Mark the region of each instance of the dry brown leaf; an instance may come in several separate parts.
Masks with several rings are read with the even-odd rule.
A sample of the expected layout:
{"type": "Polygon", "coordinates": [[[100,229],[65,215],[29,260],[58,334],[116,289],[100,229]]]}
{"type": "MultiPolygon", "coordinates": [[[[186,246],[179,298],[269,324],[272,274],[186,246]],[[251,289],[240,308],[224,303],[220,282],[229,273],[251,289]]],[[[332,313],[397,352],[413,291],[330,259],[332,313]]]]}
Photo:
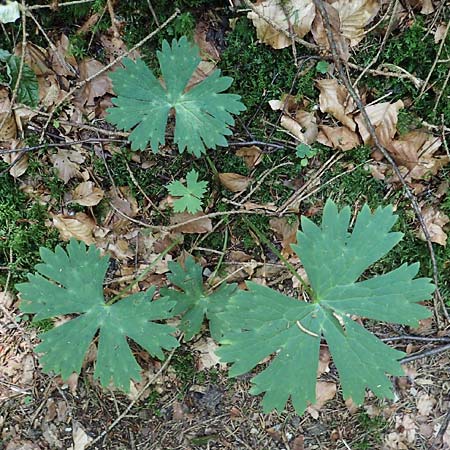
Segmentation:
{"type": "Polygon", "coordinates": [[[212,223],[210,218],[206,217],[203,211],[195,214],[183,213],[178,213],[173,215],[170,220],[171,224],[180,224],[180,226],[175,228],[174,231],[188,234],[203,233],[212,232],[212,223]],[[199,219],[185,224],[182,224],[195,218],[199,219]]]}
{"type": "Polygon", "coordinates": [[[446,29],[447,29],[447,24],[440,24],[437,28],[434,34],[434,41],[436,44],[440,42],[444,38],[446,29]]]}
{"type": "Polygon", "coordinates": [[[219,358],[215,352],[219,347],[212,338],[206,337],[208,338],[203,338],[197,341],[192,345],[192,349],[199,352],[200,356],[197,362],[196,366],[199,371],[212,368],[218,364],[220,364],[221,369],[222,368],[226,367],[226,364],[220,362],[219,358]]]}
{"type": "Polygon", "coordinates": [[[420,12],[421,14],[428,15],[433,13],[435,9],[434,8],[432,1],[433,0],[422,0],[422,8],[420,12]]]}
{"type": "Polygon", "coordinates": [[[243,158],[244,162],[249,170],[258,165],[262,160],[263,152],[256,146],[254,145],[249,147],[243,147],[236,151],[236,156],[243,158]]]}
{"type": "MultiPolygon", "coordinates": [[[[379,103],[365,107],[366,112],[371,122],[374,127],[379,140],[382,145],[388,146],[393,139],[397,131],[398,111],[404,107],[403,101],[399,100],[392,104],[388,102],[379,103]]],[[[361,113],[359,113],[355,118],[361,138],[365,144],[369,144],[372,140],[361,113]]]]}
{"type": "Polygon", "coordinates": [[[291,244],[296,243],[297,239],[297,233],[299,226],[299,222],[297,218],[291,223],[285,216],[280,218],[274,218],[269,221],[270,228],[275,232],[277,238],[281,240],[282,248],[281,252],[283,256],[287,257],[294,253],[293,249],[291,248],[291,244]]]}
{"type": "Polygon", "coordinates": [[[212,39],[208,39],[208,35],[210,31],[210,27],[208,23],[202,20],[197,22],[193,37],[194,41],[198,46],[200,50],[200,56],[205,60],[211,60],[217,62],[220,58],[220,52],[212,39]]]}
{"type": "Polygon", "coordinates": [[[332,382],[317,381],[316,386],[316,403],[312,405],[308,406],[307,411],[314,419],[318,419],[320,409],[324,406],[326,402],[334,398],[336,394],[337,386],[336,388],[336,383],[332,382]]]}
{"type": "MultiPolygon", "coordinates": [[[[38,77],[48,75],[53,73],[52,69],[48,67],[46,60],[47,60],[47,51],[43,48],[36,45],[28,41],[27,40],[25,48],[24,62],[31,67],[33,71],[38,77]]],[[[16,56],[21,57],[22,53],[22,43],[20,42],[15,48],[14,52],[16,56]]]]}
{"type": "Polygon", "coordinates": [[[57,153],[50,156],[50,158],[54,166],[58,173],[58,177],[66,183],[73,177],[81,177],[81,174],[79,170],[79,165],[85,161],[85,157],[77,151],[65,149],[58,149],[57,153]]]}
{"type": "Polygon", "coordinates": [[[352,47],[356,45],[364,38],[364,27],[371,22],[378,12],[380,8],[379,1],[375,0],[339,0],[331,5],[338,11],[340,20],[340,31],[350,42],[350,46],[352,47]]]}
{"type": "Polygon", "coordinates": [[[401,137],[401,139],[395,140],[387,144],[386,147],[399,165],[412,169],[418,164],[420,151],[423,146],[430,136],[429,134],[421,131],[413,131],[401,137]]]}
{"type": "Polygon", "coordinates": [[[338,83],[336,79],[321,79],[316,82],[320,92],[319,99],[320,107],[320,111],[329,113],[352,131],[355,131],[356,125],[353,119],[350,115],[350,113],[354,108],[354,104],[351,98],[348,96],[346,88],[338,83]]]}
{"type": "Polygon", "coordinates": [[[252,20],[257,32],[257,36],[260,42],[267,44],[276,49],[281,49],[291,45],[290,33],[294,33],[297,37],[302,38],[311,30],[312,23],[316,14],[315,8],[312,0],[265,0],[254,5],[254,9],[248,13],[247,17],[252,20]],[[280,31],[271,26],[264,18],[267,18],[269,22],[277,26],[280,31]]]}
{"type": "MultiPolygon", "coordinates": [[[[110,77],[108,76],[108,72],[104,72],[97,76],[96,76],[82,88],[77,98],[81,105],[94,106],[96,105],[95,98],[101,97],[107,93],[113,94],[112,83],[110,77]]],[[[100,62],[92,58],[88,58],[79,63],[80,81],[83,81],[93,76],[103,69],[104,65],[100,62]]]]}
{"type": "MultiPolygon", "coordinates": [[[[322,2],[328,14],[331,30],[338,54],[343,61],[348,61],[350,56],[349,49],[349,45],[348,41],[341,32],[341,26],[339,14],[337,10],[333,6],[326,2],[322,2]]],[[[311,29],[312,34],[315,41],[322,49],[329,51],[330,47],[326,28],[325,28],[321,14],[317,14],[313,22],[311,29]]]]}
{"type": "Polygon", "coordinates": [[[2,127],[0,131],[0,141],[4,141],[9,143],[11,140],[16,138],[17,134],[17,126],[16,121],[11,109],[11,105],[9,97],[9,90],[4,87],[0,87],[0,123],[5,122],[2,127]]]}
{"type": "MultiPolygon", "coordinates": [[[[443,228],[450,220],[446,214],[439,210],[431,206],[427,206],[422,208],[421,212],[426,225],[430,236],[430,240],[435,243],[445,246],[447,241],[447,235],[444,231],[443,228]]],[[[425,237],[422,229],[420,229],[418,235],[420,239],[425,240],[425,237]]]]}
{"type": "Polygon", "coordinates": [[[110,200],[112,205],[124,214],[129,217],[135,217],[139,211],[139,207],[137,201],[133,195],[129,187],[124,186],[117,189],[112,188],[109,192],[110,200]]]}
{"type": "Polygon", "coordinates": [[[220,183],[227,189],[233,192],[240,192],[245,190],[252,181],[252,178],[244,176],[234,173],[219,173],[218,175],[220,183]]]}
{"type": "Polygon", "coordinates": [[[70,43],[69,39],[65,34],[61,34],[60,38],[55,44],[55,49],[49,48],[47,50],[51,68],[55,73],[61,77],[70,77],[75,76],[76,72],[74,68],[78,66],[74,56],[70,54],[70,43]]]}
{"type": "Polygon", "coordinates": [[[302,110],[298,110],[295,115],[296,121],[301,125],[303,132],[304,140],[303,142],[309,145],[313,144],[316,140],[318,135],[318,127],[316,117],[313,112],[309,112],[302,110]]]}
{"type": "Polygon", "coordinates": [[[80,212],[72,216],[60,214],[53,214],[51,215],[54,226],[59,230],[61,239],[66,241],[72,238],[83,241],[89,245],[94,243],[93,235],[93,231],[96,226],[95,221],[84,213],[80,212]]]}
{"type": "MultiPolygon", "coordinates": [[[[18,178],[25,173],[28,167],[28,152],[13,152],[1,155],[3,161],[10,165],[9,172],[12,177],[18,178]]],[[[23,142],[15,139],[10,140],[10,150],[22,147],[23,142]]]]}
{"type": "Polygon", "coordinates": [[[88,181],[80,183],[73,192],[72,197],[72,201],[80,205],[85,206],[94,206],[98,204],[103,199],[104,195],[104,191],[96,186],[92,181],[88,181]]]}
{"type": "Polygon", "coordinates": [[[436,404],[436,399],[426,394],[421,394],[417,399],[416,404],[419,415],[425,416],[429,416],[432,412],[434,407],[436,404]]]}
{"type": "Polygon", "coordinates": [[[360,142],[359,138],[356,132],[350,130],[346,127],[330,127],[325,125],[321,125],[319,135],[318,133],[317,141],[322,144],[332,148],[339,149],[345,151],[350,150],[359,146],[360,142]]]}
{"type": "Polygon", "coordinates": [[[445,155],[435,155],[436,151],[442,146],[442,138],[429,135],[428,139],[418,151],[419,157],[417,165],[407,174],[408,178],[420,180],[436,175],[440,169],[449,164],[450,160],[449,156],[445,155]]]}
{"type": "Polygon", "coordinates": [[[72,422],[72,430],[73,446],[70,446],[68,450],[85,450],[93,440],[84,430],[80,424],[74,420],[72,422]]]}

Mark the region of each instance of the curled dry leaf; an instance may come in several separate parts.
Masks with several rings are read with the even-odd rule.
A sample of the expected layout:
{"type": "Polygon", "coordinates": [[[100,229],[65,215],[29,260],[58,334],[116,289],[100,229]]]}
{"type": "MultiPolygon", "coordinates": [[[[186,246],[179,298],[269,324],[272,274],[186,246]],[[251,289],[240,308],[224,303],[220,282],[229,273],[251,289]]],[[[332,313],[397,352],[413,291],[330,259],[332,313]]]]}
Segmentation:
{"type": "Polygon", "coordinates": [[[226,364],[220,362],[219,358],[215,352],[219,347],[212,338],[208,337],[207,338],[203,338],[197,341],[193,344],[192,349],[200,353],[199,361],[198,359],[196,366],[199,371],[212,368],[218,364],[220,364],[221,369],[222,368],[226,367],[226,364]]]}
{"type": "Polygon", "coordinates": [[[73,446],[70,446],[68,450],[85,450],[93,440],[85,431],[82,427],[75,419],[72,423],[73,439],[73,446]]]}
{"type": "Polygon", "coordinates": [[[92,58],[88,58],[80,62],[79,66],[80,76],[80,81],[83,81],[95,76],[95,77],[84,86],[77,97],[78,102],[83,106],[85,105],[90,106],[95,106],[95,99],[104,96],[106,93],[113,94],[112,83],[110,77],[108,76],[108,72],[104,72],[97,76],[95,75],[101,71],[104,67],[102,63],[92,58]]]}
{"type": "Polygon", "coordinates": [[[380,2],[377,0],[339,0],[331,5],[338,11],[340,22],[340,31],[350,42],[350,46],[352,47],[358,44],[364,37],[364,28],[374,19],[380,8],[380,2]]]}
{"type": "Polygon", "coordinates": [[[420,150],[423,146],[430,136],[428,133],[420,131],[413,131],[403,136],[400,140],[395,140],[387,144],[386,147],[388,149],[392,156],[399,165],[412,169],[418,165],[420,150]]]}
{"type": "Polygon", "coordinates": [[[320,131],[318,135],[317,141],[322,144],[335,149],[339,149],[345,151],[350,150],[359,146],[360,142],[359,138],[356,132],[350,130],[346,127],[331,127],[324,125],[320,125],[320,131]]]}
{"type": "Polygon", "coordinates": [[[219,173],[218,175],[220,183],[226,188],[232,192],[240,192],[245,190],[252,181],[252,178],[244,176],[234,173],[219,173]]]}
{"type": "MultiPolygon", "coordinates": [[[[403,101],[399,100],[392,104],[388,102],[383,102],[368,106],[365,109],[368,116],[371,122],[374,127],[379,140],[382,145],[388,146],[393,139],[397,131],[398,111],[404,107],[403,101]]],[[[361,113],[360,113],[354,118],[358,126],[359,133],[365,145],[366,144],[370,144],[372,140],[361,113]]]]}
{"type": "Polygon", "coordinates": [[[437,28],[434,34],[434,41],[436,44],[443,40],[444,39],[446,28],[447,30],[447,24],[440,24],[437,28]]]}
{"type": "Polygon", "coordinates": [[[9,142],[17,137],[17,126],[15,118],[12,112],[11,107],[9,96],[9,90],[5,87],[0,87],[0,123],[4,122],[3,126],[0,130],[0,141],[9,142]]]}
{"type": "Polygon", "coordinates": [[[88,181],[80,183],[73,192],[72,197],[73,202],[83,206],[94,206],[98,204],[103,199],[104,195],[104,191],[100,188],[96,187],[92,181],[88,181]]]}
{"type": "Polygon", "coordinates": [[[50,158],[58,174],[58,177],[66,183],[72,178],[81,176],[79,169],[79,165],[85,161],[85,157],[77,151],[65,149],[58,149],[57,153],[50,156],[50,158]]]}
{"type": "Polygon", "coordinates": [[[285,217],[279,218],[274,218],[269,221],[269,224],[271,228],[275,233],[278,239],[281,239],[282,249],[282,255],[286,257],[291,256],[294,252],[292,248],[291,249],[291,244],[295,244],[298,238],[296,237],[299,225],[299,221],[296,217],[294,221],[287,220],[289,219],[285,217]]]}
{"type": "Polygon", "coordinates": [[[60,214],[51,214],[53,225],[60,231],[60,238],[65,241],[69,240],[72,238],[83,241],[89,245],[94,243],[93,235],[93,231],[96,226],[95,221],[84,213],[80,212],[72,216],[60,214]]]}
{"type": "Polygon", "coordinates": [[[124,186],[117,189],[113,188],[109,191],[109,195],[111,203],[113,206],[124,214],[129,217],[135,217],[139,211],[139,207],[137,201],[133,195],[130,188],[124,186]]]}
{"type": "Polygon", "coordinates": [[[263,153],[258,147],[254,145],[249,147],[243,147],[236,151],[236,156],[243,158],[244,162],[249,170],[258,165],[262,160],[263,153]]]}
{"type": "Polygon", "coordinates": [[[300,38],[304,37],[311,29],[312,23],[316,14],[315,8],[312,0],[266,0],[254,4],[254,10],[248,13],[247,17],[252,20],[257,32],[257,36],[260,42],[267,44],[276,49],[281,49],[291,45],[290,32],[300,38]],[[273,23],[277,28],[272,27],[273,23]]]}
{"type": "Polygon", "coordinates": [[[345,87],[341,85],[335,79],[323,79],[317,81],[317,85],[320,91],[319,99],[320,109],[323,112],[327,112],[334,117],[351,130],[355,132],[356,125],[350,114],[354,109],[354,104],[345,87]]]}
{"type": "MultiPolygon", "coordinates": [[[[339,14],[337,10],[333,6],[326,2],[323,2],[323,5],[327,11],[334,42],[336,46],[336,49],[340,57],[344,61],[348,61],[350,56],[349,49],[348,40],[342,35],[339,14]]],[[[321,14],[317,14],[313,22],[311,30],[315,42],[323,49],[327,51],[330,51],[330,46],[327,33],[321,14]]]]}
{"type": "Polygon", "coordinates": [[[12,153],[4,154],[2,156],[3,161],[10,165],[9,170],[9,174],[14,178],[18,178],[23,175],[26,171],[28,167],[28,153],[20,152],[16,152],[12,153]]]}
{"type": "Polygon", "coordinates": [[[210,219],[202,212],[194,214],[184,213],[178,213],[173,215],[170,220],[171,224],[180,224],[180,226],[175,228],[174,231],[189,234],[194,234],[199,233],[199,234],[211,232],[212,230],[212,223],[210,219]],[[197,220],[188,223],[184,223],[196,218],[197,220]]]}
{"type": "Polygon", "coordinates": [[[318,381],[316,385],[316,404],[310,405],[307,409],[308,413],[315,419],[318,419],[320,409],[324,406],[326,402],[334,398],[336,394],[337,388],[336,383],[332,382],[318,381]]]}
{"type": "MultiPolygon", "coordinates": [[[[448,216],[441,211],[437,209],[430,206],[427,206],[422,208],[421,212],[429,233],[431,241],[440,245],[445,246],[447,241],[447,234],[443,231],[445,226],[450,220],[448,216]]],[[[422,229],[420,229],[418,235],[420,239],[425,240],[425,237],[422,229]]]]}

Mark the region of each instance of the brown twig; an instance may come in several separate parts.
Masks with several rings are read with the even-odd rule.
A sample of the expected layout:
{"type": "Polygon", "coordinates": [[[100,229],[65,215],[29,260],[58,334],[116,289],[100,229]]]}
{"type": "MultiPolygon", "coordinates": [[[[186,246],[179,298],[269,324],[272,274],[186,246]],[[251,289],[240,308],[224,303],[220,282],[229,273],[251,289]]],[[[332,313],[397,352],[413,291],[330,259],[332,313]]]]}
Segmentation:
{"type": "Polygon", "coordinates": [[[376,133],[375,129],[359,96],[355,91],[344,68],[341,60],[334,40],[329,17],[322,0],[313,0],[324,21],[327,36],[334,61],[341,79],[360,111],[365,125],[373,141],[375,146],[392,167],[395,174],[400,181],[404,189],[405,193],[411,204],[425,237],[428,247],[433,270],[433,279],[436,287],[434,296],[433,296],[435,316],[438,327],[441,327],[441,318],[439,312],[440,309],[447,323],[450,319],[444,301],[439,289],[439,278],[436,258],[433,246],[428,229],[423,217],[417,200],[404,179],[398,166],[389,153],[381,143],[376,133]]]}
{"type": "Polygon", "coordinates": [[[413,361],[444,352],[450,350],[450,344],[447,344],[442,346],[426,350],[423,351],[406,357],[398,361],[402,364],[405,364],[413,361]]]}

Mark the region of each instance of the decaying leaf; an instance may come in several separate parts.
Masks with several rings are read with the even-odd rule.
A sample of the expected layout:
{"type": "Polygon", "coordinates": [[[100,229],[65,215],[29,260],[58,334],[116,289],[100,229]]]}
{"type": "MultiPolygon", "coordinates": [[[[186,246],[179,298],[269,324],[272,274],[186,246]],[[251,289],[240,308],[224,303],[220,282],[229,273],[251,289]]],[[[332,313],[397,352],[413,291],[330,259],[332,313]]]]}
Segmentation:
{"type": "Polygon", "coordinates": [[[338,11],[340,20],[340,29],[342,33],[350,42],[350,46],[352,47],[356,45],[364,38],[364,27],[371,22],[378,12],[380,8],[380,4],[378,0],[339,0],[331,5],[338,11]]]}
{"type": "Polygon", "coordinates": [[[9,142],[17,136],[17,128],[16,121],[12,112],[11,107],[9,96],[9,90],[5,87],[0,87],[0,123],[4,122],[3,126],[0,130],[0,141],[9,142]]]}
{"type": "Polygon", "coordinates": [[[345,151],[350,150],[359,146],[360,142],[359,138],[356,132],[352,131],[346,127],[332,127],[324,125],[321,125],[317,140],[320,143],[329,147],[345,151]]]}
{"type": "Polygon", "coordinates": [[[248,169],[251,169],[258,165],[262,160],[262,156],[263,154],[261,150],[256,146],[255,145],[248,147],[243,147],[236,151],[236,156],[242,157],[248,169]]]}
{"type": "Polygon", "coordinates": [[[92,181],[87,181],[79,184],[75,189],[72,196],[72,200],[73,202],[83,206],[94,206],[98,204],[103,199],[104,195],[104,191],[96,186],[92,181]]]}
{"type": "Polygon", "coordinates": [[[281,49],[291,45],[290,33],[294,33],[298,37],[302,38],[310,31],[312,23],[316,14],[314,5],[312,0],[265,0],[254,5],[254,10],[248,13],[247,17],[252,20],[257,32],[257,36],[260,41],[276,49],[281,49]],[[272,23],[279,29],[276,29],[269,24],[272,23]]]}
{"type": "MultiPolygon", "coordinates": [[[[393,139],[397,131],[398,111],[404,107],[403,101],[399,100],[392,104],[388,102],[383,102],[368,106],[365,109],[368,116],[371,122],[374,127],[379,140],[382,145],[388,146],[393,139]]],[[[361,138],[365,144],[371,143],[372,140],[361,113],[359,113],[355,118],[361,138]]]]}
{"type": "Polygon", "coordinates": [[[13,178],[18,178],[25,173],[28,167],[28,154],[21,152],[14,152],[12,153],[3,154],[2,157],[3,161],[10,165],[10,167],[8,171],[13,178]]]}
{"type": "Polygon", "coordinates": [[[79,63],[80,79],[83,81],[91,79],[82,89],[77,98],[82,106],[86,104],[88,106],[95,106],[95,99],[104,96],[106,93],[113,94],[112,82],[107,72],[104,72],[92,79],[91,78],[102,70],[105,66],[100,62],[92,58],[88,58],[79,63]]]}
{"type": "Polygon", "coordinates": [[[79,151],[64,149],[59,148],[57,153],[50,156],[50,158],[54,166],[58,173],[58,177],[64,181],[66,184],[71,178],[80,176],[79,165],[85,161],[85,157],[78,152],[79,151]]]}
{"type": "Polygon", "coordinates": [[[188,234],[192,234],[199,233],[199,234],[206,233],[212,231],[212,223],[210,218],[206,217],[203,211],[195,214],[181,213],[173,214],[170,220],[172,225],[176,224],[180,224],[180,226],[175,228],[174,231],[188,234]],[[193,222],[192,219],[197,219],[193,222]]]}
{"type": "Polygon", "coordinates": [[[54,226],[59,230],[61,239],[65,241],[69,240],[72,238],[82,241],[89,245],[94,243],[93,231],[96,226],[95,221],[85,213],[79,212],[72,216],[60,214],[53,214],[51,215],[54,226]]]}
{"type": "Polygon", "coordinates": [[[244,176],[234,173],[219,173],[218,175],[220,183],[226,188],[232,192],[240,192],[245,190],[252,181],[252,178],[244,176]]]}
{"type": "Polygon", "coordinates": [[[282,248],[282,252],[281,252],[283,256],[289,256],[295,252],[293,250],[290,245],[296,243],[297,239],[296,235],[298,230],[299,222],[297,218],[293,221],[285,217],[279,218],[274,218],[269,221],[270,227],[276,234],[279,239],[281,239],[282,248]]]}
{"type": "Polygon", "coordinates": [[[316,384],[316,402],[312,405],[308,406],[307,410],[310,415],[315,419],[319,419],[319,413],[320,409],[324,406],[327,401],[331,400],[335,397],[337,389],[336,383],[334,382],[318,381],[316,384]]]}
{"type": "MultiPolygon", "coordinates": [[[[421,212],[429,233],[431,241],[440,245],[445,246],[447,241],[447,235],[443,229],[450,221],[449,217],[444,213],[436,208],[431,206],[426,206],[422,208],[421,212]]],[[[418,235],[422,240],[426,240],[422,229],[420,229],[418,235]]]]}
{"type": "MultiPolygon", "coordinates": [[[[341,32],[341,27],[339,13],[332,5],[326,2],[322,2],[327,12],[328,16],[334,43],[335,43],[337,52],[343,61],[348,61],[350,56],[349,49],[349,45],[348,41],[341,32]]],[[[311,31],[314,39],[317,44],[326,51],[330,51],[330,46],[326,29],[321,15],[317,13],[312,25],[311,31]]]]}
{"type": "Polygon", "coordinates": [[[354,108],[354,104],[345,87],[341,85],[334,79],[321,79],[316,82],[320,92],[319,100],[320,106],[320,110],[323,112],[327,112],[330,114],[351,130],[355,132],[356,125],[353,119],[350,115],[350,113],[354,108]]]}

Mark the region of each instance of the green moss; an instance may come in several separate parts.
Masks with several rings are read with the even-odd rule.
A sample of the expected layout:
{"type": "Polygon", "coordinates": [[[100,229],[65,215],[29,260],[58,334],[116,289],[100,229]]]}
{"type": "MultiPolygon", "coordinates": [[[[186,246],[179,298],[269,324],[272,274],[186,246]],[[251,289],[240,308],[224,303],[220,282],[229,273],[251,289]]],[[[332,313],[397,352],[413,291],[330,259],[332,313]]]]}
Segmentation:
{"type": "MultiPolygon", "coordinates": [[[[26,273],[32,270],[33,266],[40,261],[39,247],[44,246],[52,248],[58,243],[58,233],[56,229],[49,228],[44,224],[48,218],[46,207],[29,199],[18,187],[14,180],[6,174],[0,177],[0,220],[0,286],[4,285],[8,272],[11,272],[11,284],[24,280],[26,273]]],[[[5,168],[6,164],[0,164],[0,170],[5,168]]]]}

